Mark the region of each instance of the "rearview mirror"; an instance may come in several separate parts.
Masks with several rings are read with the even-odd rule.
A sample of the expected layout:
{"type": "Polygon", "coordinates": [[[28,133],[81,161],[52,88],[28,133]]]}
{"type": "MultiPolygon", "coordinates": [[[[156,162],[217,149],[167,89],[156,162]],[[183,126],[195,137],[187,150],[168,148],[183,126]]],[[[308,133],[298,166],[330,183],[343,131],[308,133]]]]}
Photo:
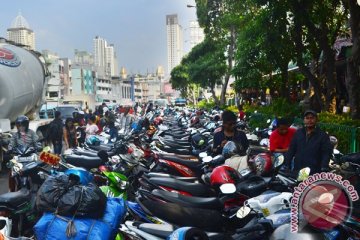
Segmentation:
{"type": "Polygon", "coordinates": [[[236,186],[232,183],[224,183],[226,184],[222,184],[220,187],[221,192],[224,194],[231,194],[236,192],[236,186]]]}
{"type": "Polygon", "coordinates": [[[257,131],[259,131],[259,127],[258,127],[254,129],[257,131]]]}
{"type": "Polygon", "coordinates": [[[206,163],[211,162],[213,160],[212,156],[207,156],[203,158],[202,161],[206,163]]]}
{"type": "Polygon", "coordinates": [[[308,167],[306,168],[304,168],[299,171],[297,180],[299,181],[303,181],[308,177],[309,177],[311,169],[308,167]]]}
{"type": "Polygon", "coordinates": [[[238,210],[236,214],[237,218],[242,219],[249,215],[251,211],[251,209],[249,207],[245,206],[242,207],[238,210]]]}
{"type": "Polygon", "coordinates": [[[275,156],[275,160],[274,167],[276,168],[280,166],[284,163],[284,157],[281,153],[281,155],[275,156]]]}
{"type": "Polygon", "coordinates": [[[268,118],[267,123],[270,123],[271,121],[271,119],[269,119],[268,118]]]}

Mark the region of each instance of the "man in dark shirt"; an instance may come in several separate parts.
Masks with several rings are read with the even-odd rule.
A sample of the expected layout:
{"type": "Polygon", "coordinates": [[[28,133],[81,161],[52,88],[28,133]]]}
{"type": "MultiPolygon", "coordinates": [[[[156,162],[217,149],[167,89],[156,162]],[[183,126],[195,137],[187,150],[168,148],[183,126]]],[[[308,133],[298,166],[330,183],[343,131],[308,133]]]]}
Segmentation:
{"type": "Polygon", "coordinates": [[[248,149],[249,145],[249,143],[245,133],[236,129],[236,122],[237,118],[235,114],[231,111],[225,110],[222,115],[223,125],[222,127],[218,128],[215,132],[213,144],[213,152],[216,154],[221,154],[224,146],[227,142],[228,141],[233,141],[237,143],[240,143],[242,147],[244,152],[248,149]]]}
{"type": "Polygon", "coordinates": [[[310,174],[318,173],[324,171],[328,171],[330,157],[331,155],[332,149],[329,137],[327,134],[316,126],[317,120],[317,112],[309,110],[304,113],[304,128],[298,129],[294,135],[292,140],[288,151],[285,155],[285,159],[287,167],[289,168],[291,160],[294,158],[294,167],[293,171],[297,171],[308,166],[311,170],[310,174]]]}

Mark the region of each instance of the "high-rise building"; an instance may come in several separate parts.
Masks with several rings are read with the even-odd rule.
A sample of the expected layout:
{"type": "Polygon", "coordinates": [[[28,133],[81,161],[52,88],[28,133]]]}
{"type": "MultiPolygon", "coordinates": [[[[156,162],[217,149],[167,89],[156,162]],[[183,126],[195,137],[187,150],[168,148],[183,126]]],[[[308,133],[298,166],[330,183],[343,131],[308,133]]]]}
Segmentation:
{"type": "Polygon", "coordinates": [[[64,64],[63,60],[61,60],[57,54],[52,52],[48,50],[43,50],[42,55],[43,55],[48,69],[51,75],[51,77],[49,78],[47,87],[46,92],[46,98],[47,102],[51,102],[58,103],[61,98],[63,97],[64,93],[64,64]]]}
{"type": "Polygon", "coordinates": [[[94,58],[92,54],[86,51],[80,51],[77,49],[75,49],[74,56],[74,62],[75,64],[88,65],[93,65],[94,63],[94,58]]]}
{"type": "Polygon", "coordinates": [[[94,39],[94,64],[99,75],[99,76],[104,77],[110,78],[118,74],[118,67],[115,65],[117,64],[116,55],[115,49],[113,44],[108,44],[106,40],[98,36],[97,35],[94,39]]]}
{"type": "Polygon", "coordinates": [[[15,42],[15,43],[25,45],[28,49],[35,50],[35,33],[31,30],[29,25],[25,18],[19,13],[17,17],[12,21],[11,27],[7,29],[7,36],[8,40],[15,42]]]}
{"type": "Polygon", "coordinates": [[[192,48],[203,41],[205,37],[204,31],[199,25],[198,21],[190,21],[190,47],[192,48]]]}
{"type": "Polygon", "coordinates": [[[167,41],[168,63],[168,73],[170,74],[171,70],[180,63],[183,56],[183,37],[182,28],[178,21],[178,17],[176,13],[172,15],[167,15],[166,17],[167,35],[167,41]]]}

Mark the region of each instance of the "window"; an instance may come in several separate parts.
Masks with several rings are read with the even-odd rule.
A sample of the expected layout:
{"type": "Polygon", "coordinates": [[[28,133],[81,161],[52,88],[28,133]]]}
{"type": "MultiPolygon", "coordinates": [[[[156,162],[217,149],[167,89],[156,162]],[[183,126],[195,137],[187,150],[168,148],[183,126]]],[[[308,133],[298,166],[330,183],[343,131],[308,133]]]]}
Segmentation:
{"type": "Polygon", "coordinates": [[[58,97],[58,92],[49,92],[49,97],[52,98],[58,97]]]}

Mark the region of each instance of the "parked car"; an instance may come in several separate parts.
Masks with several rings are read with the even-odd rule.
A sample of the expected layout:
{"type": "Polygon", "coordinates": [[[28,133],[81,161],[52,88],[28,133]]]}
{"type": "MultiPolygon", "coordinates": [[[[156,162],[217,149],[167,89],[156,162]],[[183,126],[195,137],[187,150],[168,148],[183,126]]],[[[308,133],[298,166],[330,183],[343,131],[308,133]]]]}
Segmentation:
{"type": "Polygon", "coordinates": [[[185,106],[187,104],[187,100],[183,98],[176,98],[175,101],[175,106],[185,106]]]}
{"type": "Polygon", "coordinates": [[[65,123],[65,121],[67,118],[71,118],[73,117],[73,113],[76,112],[80,111],[79,107],[78,106],[70,105],[62,105],[57,107],[56,106],[56,110],[60,112],[61,114],[61,118],[65,123]]]}

